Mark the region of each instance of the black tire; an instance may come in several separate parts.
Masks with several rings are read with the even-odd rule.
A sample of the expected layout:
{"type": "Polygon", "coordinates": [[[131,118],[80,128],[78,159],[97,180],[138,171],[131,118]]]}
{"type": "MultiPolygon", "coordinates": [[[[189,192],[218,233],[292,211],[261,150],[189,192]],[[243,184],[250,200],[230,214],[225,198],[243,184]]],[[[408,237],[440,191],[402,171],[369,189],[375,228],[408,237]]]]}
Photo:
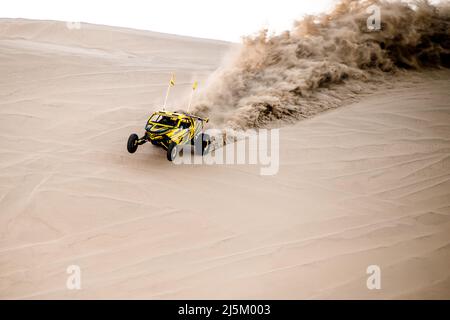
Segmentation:
{"type": "Polygon", "coordinates": [[[136,143],[139,138],[137,134],[131,134],[129,137],[127,145],[127,149],[129,153],[135,153],[138,147],[137,143],[136,143]]]}
{"type": "Polygon", "coordinates": [[[176,157],[178,152],[177,147],[178,146],[175,142],[171,142],[167,150],[167,158],[169,161],[173,161],[176,157]]]}
{"type": "Polygon", "coordinates": [[[209,135],[207,134],[203,134],[202,152],[202,155],[207,154],[209,152],[209,148],[211,144],[211,140],[209,135]]]}
{"type": "Polygon", "coordinates": [[[205,155],[203,154],[207,153],[207,149],[210,143],[210,138],[208,134],[204,134],[202,133],[197,136],[196,140],[199,139],[201,139],[201,143],[197,143],[195,140],[195,152],[198,154],[205,155]]]}

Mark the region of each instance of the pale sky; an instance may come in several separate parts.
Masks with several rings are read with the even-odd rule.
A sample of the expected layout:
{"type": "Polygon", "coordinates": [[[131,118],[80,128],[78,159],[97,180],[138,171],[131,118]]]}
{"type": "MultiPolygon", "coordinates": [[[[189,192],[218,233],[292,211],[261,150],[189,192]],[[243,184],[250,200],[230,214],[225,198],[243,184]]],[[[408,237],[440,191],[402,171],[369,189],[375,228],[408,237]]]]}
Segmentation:
{"type": "Polygon", "coordinates": [[[0,0],[0,18],[17,18],[40,19],[83,22],[148,30],[197,37],[225,40],[239,42],[241,36],[254,33],[266,26],[270,31],[279,32],[289,29],[294,20],[301,18],[305,14],[317,13],[331,9],[335,0],[189,0],[43,0],[0,0]]]}

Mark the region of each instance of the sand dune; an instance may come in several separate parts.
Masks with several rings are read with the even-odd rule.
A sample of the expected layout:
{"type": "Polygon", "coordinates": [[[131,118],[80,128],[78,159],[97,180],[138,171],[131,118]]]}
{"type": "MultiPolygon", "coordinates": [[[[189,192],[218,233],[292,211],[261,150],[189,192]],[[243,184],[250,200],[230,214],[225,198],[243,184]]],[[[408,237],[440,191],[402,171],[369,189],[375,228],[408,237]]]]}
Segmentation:
{"type": "Polygon", "coordinates": [[[290,299],[309,298],[450,298],[450,71],[439,70],[399,75],[389,88],[360,98],[358,102],[280,129],[280,170],[276,176],[260,176],[258,166],[176,166],[168,162],[163,151],[147,144],[134,155],[127,154],[126,141],[130,132],[142,132],[146,117],[161,104],[170,71],[177,71],[177,85],[168,104],[179,107],[189,91],[193,78],[203,83],[234,46],[223,42],[83,24],[80,30],[69,30],[63,23],[20,20],[0,20],[0,27],[0,250],[0,299],[99,298],[286,298],[290,299]],[[75,264],[82,269],[82,290],[69,291],[66,287],[66,267],[75,264]],[[375,264],[382,269],[382,290],[367,290],[366,267],[375,264]]]}

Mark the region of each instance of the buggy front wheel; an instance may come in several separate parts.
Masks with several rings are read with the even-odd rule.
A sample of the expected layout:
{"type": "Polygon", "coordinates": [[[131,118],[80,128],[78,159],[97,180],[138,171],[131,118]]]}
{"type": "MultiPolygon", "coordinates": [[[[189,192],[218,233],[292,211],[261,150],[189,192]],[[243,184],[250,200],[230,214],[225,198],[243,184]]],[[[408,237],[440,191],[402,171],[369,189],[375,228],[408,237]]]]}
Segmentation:
{"type": "Polygon", "coordinates": [[[129,137],[127,145],[127,149],[129,153],[135,153],[138,147],[138,143],[137,142],[139,139],[138,135],[133,133],[129,137]]]}
{"type": "Polygon", "coordinates": [[[167,158],[169,161],[173,161],[176,157],[178,152],[178,146],[175,142],[171,142],[173,143],[170,143],[168,148],[167,151],[167,158]]]}

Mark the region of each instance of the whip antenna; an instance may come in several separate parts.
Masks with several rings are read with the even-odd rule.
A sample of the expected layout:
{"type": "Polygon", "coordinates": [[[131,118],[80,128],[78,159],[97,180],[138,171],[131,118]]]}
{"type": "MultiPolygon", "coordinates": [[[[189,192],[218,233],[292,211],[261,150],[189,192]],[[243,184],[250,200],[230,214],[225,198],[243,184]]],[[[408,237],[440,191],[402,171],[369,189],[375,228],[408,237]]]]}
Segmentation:
{"type": "Polygon", "coordinates": [[[195,91],[196,90],[198,86],[198,82],[196,81],[193,83],[191,95],[189,101],[188,107],[187,109],[187,113],[188,113],[192,103],[193,98],[195,91]]]}
{"type": "Polygon", "coordinates": [[[171,79],[170,79],[166,94],[163,107],[163,111],[165,111],[166,106],[168,98],[170,92],[170,88],[174,86],[175,84],[175,75],[176,74],[172,73],[171,79]]]}

